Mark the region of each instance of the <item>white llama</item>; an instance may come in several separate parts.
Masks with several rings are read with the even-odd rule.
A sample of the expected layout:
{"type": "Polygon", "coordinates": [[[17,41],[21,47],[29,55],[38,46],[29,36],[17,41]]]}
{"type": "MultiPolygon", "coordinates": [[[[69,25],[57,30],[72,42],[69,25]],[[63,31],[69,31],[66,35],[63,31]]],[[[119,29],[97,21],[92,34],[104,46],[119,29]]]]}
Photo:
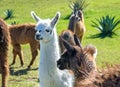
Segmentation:
{"type": "Polygon", "coordinates": [[[40,87],[73,87],[73,77],[67,70],[63,70],[63,71],[58,69],[57,66],[57,62],[56,62],[60,57],[59,47],[58,42],[58,38],[55,26],[58,20],[59,20],[60,14],[58,11],[57,13],[53,19],[51,20],[52,19],[47,19],[43,20],[40,18],[32,11],[31,14],[33,18],[34,19],[35,19],[37,23],[35,29],[36,30],[35,39],[40,41],[40,50],[41,48],[40,54],[39,71],[40,87]]]}

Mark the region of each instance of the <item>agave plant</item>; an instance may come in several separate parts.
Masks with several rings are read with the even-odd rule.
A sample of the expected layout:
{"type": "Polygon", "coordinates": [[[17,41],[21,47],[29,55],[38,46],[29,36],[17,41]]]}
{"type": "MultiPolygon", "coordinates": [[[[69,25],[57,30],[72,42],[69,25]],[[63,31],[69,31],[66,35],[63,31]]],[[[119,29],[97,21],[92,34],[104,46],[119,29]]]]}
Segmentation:
{"type": "MultiPolygon", "coordinates": [[[[72,3],[68,6],[73,10],[71,11],[75,12],[79,10],[84,11],[87,7],[89,5],[89,1],[91,0],[70,0],[70,3],[72,3]]],[[[69,15],[68,15],[63,19],[69,19],[71,15],[70,13],[69,15]]]]}
{"type": "Polygon", "coordinates": [[[5,20],[9,19],[13,17],[13,10],[11,10],[7,9],[5,12],[5,16],[4,20],[5,20]]]}
{"type": "Polygon", "coordinates": [[[14,21],[9,24],[13,25],[20,24],[18,22],[14,21]]]}
{"type": "Polygon", "coordinates": [[[102,35],[104,35],[104,36],[111,36],[114,33],[114,31],[120,28],[117,27],[120,24],[120,19],[118,18],[118,19],[115,19],[115,16],[109,16],[110,15],[103,16],[99,19],[96,18],[96,20],[97,22],[92,21],[93,24],[92,24],[92,27],[94,27],[100,31],[102,35]],[[98,23],[97,23],[98,22],[98,23]]]}
{"type": "Polygon", "coordinates": [[[71,9],[74,10],[82,10],[82,11],[86,9],[86,8],[89,4],[89,0],[75,0],[75,2],[74,0],[70,6],[71,9]]]}

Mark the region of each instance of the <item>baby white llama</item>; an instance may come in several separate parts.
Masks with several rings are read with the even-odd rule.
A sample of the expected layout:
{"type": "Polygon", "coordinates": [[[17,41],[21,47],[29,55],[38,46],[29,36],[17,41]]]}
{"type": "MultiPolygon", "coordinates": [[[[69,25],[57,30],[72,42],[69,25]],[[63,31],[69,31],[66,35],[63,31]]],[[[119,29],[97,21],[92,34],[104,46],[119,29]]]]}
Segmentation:
{"type": "Polygon", "coordinates": [[[40,54],[39,71],[40,87],[73,87],[73,81],[72,83],[73,76],[66,70],[62,71],[57,68],[57,64],[56,62],[60,57],[59,47],[58,42],[58,38],[55,26],[58,20],[59,20],[60,14],[58,11],[56,15],[55,16],[51,21],[51,19],[47,19],[43,20],[40,18],[32,11],[31,14],[33,18],[34,19],[35,19],[37,23],[35,28],[36,30],[35,39],[40,41],[40,50],[41,48],[40,54]]]}

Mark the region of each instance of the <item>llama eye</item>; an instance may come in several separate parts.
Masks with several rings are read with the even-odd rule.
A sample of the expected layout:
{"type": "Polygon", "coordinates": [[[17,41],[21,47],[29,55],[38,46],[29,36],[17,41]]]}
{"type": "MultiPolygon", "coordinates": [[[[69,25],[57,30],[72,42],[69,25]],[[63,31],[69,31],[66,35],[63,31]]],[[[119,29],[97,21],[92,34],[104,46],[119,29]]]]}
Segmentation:
{"type": "Polygon", "coordinates": [[[47,29],[44,31],[49,32],[51,31],[47,29]]]}

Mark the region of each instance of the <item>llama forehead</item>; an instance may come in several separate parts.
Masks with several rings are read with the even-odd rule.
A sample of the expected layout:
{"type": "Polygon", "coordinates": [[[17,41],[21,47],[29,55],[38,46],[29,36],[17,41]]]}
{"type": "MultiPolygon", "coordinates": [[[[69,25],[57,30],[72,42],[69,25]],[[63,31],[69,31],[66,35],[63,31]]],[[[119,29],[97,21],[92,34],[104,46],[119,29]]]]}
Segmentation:
{"type": "Polygon", "coordinates": [[[36,30],[40,30],[49,29],[51,28],[50,24],[51,20],[49,19],[45,19],[47,20],[42,20],[38,22],[35,28],[36,30]]]}

